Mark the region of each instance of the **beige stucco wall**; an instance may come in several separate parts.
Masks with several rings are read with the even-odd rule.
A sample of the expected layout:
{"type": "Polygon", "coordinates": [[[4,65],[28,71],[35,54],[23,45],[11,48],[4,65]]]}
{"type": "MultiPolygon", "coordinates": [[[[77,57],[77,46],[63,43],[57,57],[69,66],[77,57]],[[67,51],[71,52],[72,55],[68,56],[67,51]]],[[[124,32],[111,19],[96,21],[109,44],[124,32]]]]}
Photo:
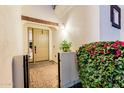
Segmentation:
{"type": "Polygon", "coordinates": [[[0,87],[12,87],[12,59],[14,56],[23,54],[23,48],[22,37],[21,16],[21,7],[19,6],[0,6],[0,87]]]}
{"type": "MultiPolygon", "coordinates": [[[[59,12],[58,11],[62,9],[58,9],[54,12],[56,12],[58,16],[60,15],[61,23],[62,21],[65,25],[65,29],[63,30],[60,29],[59,31],[53,32],[53,47],[54,45],[53,52],[53,58],[56,62],[57,60],[57,54],[60,50],[59,49],[59,45],[64,39],[72,42],[72,46],[71,50],[74,51],[76,51],[82,44],[92,42],[99,41],[100,37],[99,39],[99,25],[100,27],[99,20],[99,6],[88,6],[82,5],[84,6],[74,6],[68,7],[70,8],[65,10],[69,10],[65,12],[67,13],[59,12]],[[59,14],[57,13],[62,13],[60,14],[59,14]]],[[[59,8],[62,7],[64,6],[59,6],[59,8]]]]}
{"type": "Polygon", "coordinates": [[[121,9],[121,25],[120,36],[120,40],[123,41],[124,41],[124,15],[123,17],[124,13],[124,5],[119,5],[121,9]]]}
{"type": "Polygon", "coordinates": [[[54,10],[53,10],[51,5],[25,5],[23,6],[22,7],[22,15],[29,16],[35,18],[46,20],[54,22],[58,22],[59,21],[54,13],[54,10]]]}

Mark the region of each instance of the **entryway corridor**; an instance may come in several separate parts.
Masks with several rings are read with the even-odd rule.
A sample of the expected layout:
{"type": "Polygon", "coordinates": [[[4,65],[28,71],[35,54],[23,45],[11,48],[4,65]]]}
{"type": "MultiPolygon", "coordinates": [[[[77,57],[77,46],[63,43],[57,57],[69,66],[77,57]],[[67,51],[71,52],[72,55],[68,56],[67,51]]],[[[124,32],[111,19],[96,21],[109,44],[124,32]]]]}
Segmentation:
{"type": "Polygon", "coordinates": [[[33,63],[29,65],[29,77],[30,75],[29,86],[31,88],[57,88],[58,86],[58,72],[57,63],[53,62],[45,61],[44,62],[40,62],[35,64],[33,63]]]}

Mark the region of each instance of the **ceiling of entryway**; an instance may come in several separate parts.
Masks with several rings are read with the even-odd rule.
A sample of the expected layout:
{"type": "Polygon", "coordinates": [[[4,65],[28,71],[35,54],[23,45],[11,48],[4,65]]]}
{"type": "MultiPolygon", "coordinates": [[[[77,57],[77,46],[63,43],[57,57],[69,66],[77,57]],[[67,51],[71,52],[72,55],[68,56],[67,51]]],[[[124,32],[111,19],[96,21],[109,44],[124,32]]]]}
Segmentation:
{"type": "Polygon", "coordinates": [[[72,8],[73,7],[75,6],[71,5],[56,5],[54,10],[56,15],[60,18],[61,18],[69,12],[72,8]]]}

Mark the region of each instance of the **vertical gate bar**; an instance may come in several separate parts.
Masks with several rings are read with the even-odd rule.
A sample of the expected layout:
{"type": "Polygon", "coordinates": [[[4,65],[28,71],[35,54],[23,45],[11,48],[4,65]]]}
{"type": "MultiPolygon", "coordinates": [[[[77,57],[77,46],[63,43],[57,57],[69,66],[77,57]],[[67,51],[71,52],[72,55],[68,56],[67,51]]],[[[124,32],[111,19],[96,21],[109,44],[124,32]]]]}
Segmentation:
{"type": "Polygon", "coordinates": [[[60,74],[60,53],[58,53],[58,87],[61,88],[61,84],[59,83],[61,83],[60,74]]]}

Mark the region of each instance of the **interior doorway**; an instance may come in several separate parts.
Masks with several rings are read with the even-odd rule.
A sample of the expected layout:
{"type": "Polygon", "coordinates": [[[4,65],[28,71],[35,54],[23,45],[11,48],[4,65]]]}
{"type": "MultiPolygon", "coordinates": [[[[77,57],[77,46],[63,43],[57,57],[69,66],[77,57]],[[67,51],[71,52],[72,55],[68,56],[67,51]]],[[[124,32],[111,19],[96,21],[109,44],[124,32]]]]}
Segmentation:
{"type": "Polygon", "coordinates": [[[53,25],[54,26],[45,24],[40,24],[36,22],[24,21],[23,25],[24,27],[24,40],[23,38],[24,44],[24,53],[28,54],[28,70],[29,88],[57,88],[58,86],[58,63],[53,58],[53,35],[54,31],[57,31],[57,27],[53,25]]]}
{"type": "Polygon", "coordinates": [[[44,29],[46,28],[40,27],[35,27],[29,26],[31,27],[27,27],[28,35],[28,47],[29,63],[28,61],[29,65],[28,69],[29,71],[29,87],[32,88],[57,88],[58,86],[58,67],[57,63],[51,60],[50,55],[51,51],[50,48],[51,48],[50,46],[52,38],[51,36],[52,36],[51,30],[48,28],[44,29]]]}
{"type": "Polygon", "coordinates": [[[49,30],[42,29],[36,28],[28,27],[28,45],[29,43],[28,48],[29,58],[29,62],[34,63],[45,61],[49,61],[49,30]]]}
{"type": "Polygon", "coordinates": [[[34,18],[27,16],[22,15],[21,18],[22,18],[23,26],[23,49],[25,54],[28,54],[28,71],[29,88],[57,88],[59,83],[58,78],[58,61],[54,59],[57,59],[57,56],[53,56],[57,53],[54,53],[55,48],[56,48],[54,44],[53,37],[54,37],[53,35],[55,31],[58,31],[59,27],[58,23],[53,22],[40,19],[34,18]]]}

